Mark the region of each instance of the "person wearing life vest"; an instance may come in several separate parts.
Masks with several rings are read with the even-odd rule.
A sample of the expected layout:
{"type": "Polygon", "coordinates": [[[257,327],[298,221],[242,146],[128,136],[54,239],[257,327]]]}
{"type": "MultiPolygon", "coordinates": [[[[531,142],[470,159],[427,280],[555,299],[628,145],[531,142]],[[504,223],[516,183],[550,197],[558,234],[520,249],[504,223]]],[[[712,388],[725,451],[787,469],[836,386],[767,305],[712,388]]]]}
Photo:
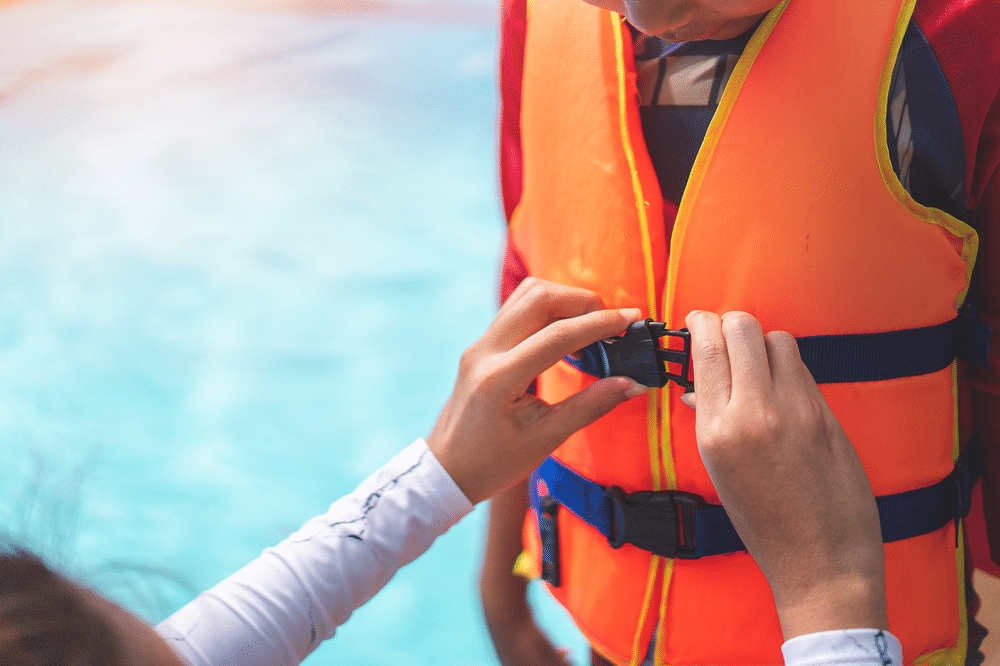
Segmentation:
{"type": "MultiPolygon", "coordinates": [[[[594,7],[575,0],[509,1],[504,5],[501,171],[510,237],[503,278],[507,290],[526,274],[593,290],[611,307],[640,307],[645,316],[679,330],[688,311],[748,311],[768,330],[786,330],[816,352],[810,369],[859,454],[885,513],[883,517],[889,626],[902,642],[906,664],[962,664],[982,637],[970,619],[963,526],[972,479],[961,452],[977,440],[984,456],[985,515],[994,540],[1000,540],[997,444],[1000,440],[1000,372],[988,366],[990,330],[1000,324],[1000,42],[1000,9],[988,2],[813,0],[722,2],[609,0],[594,7]]],[[[526,485],[493,500],[481,584],[484,612],[503,664],[557,664],[565,661],[535,625],[512,567],[542,579],[591,642],[595,664],[772,664],[780,661],[781,625],[763,575],[719,513],[720,498],[697,452],[693,415],[683,405],[684,387],[671,383],[621,407],[567,440],[526,485]],[[643,515],[673,515],[675,534],[654,535],[643,515]],[[514,539],[526,510],[522,545],[514,539]]],[[[563,362],[538,378],[538,396],[555,401],[595,380],[586,370],[563,362]]]]}

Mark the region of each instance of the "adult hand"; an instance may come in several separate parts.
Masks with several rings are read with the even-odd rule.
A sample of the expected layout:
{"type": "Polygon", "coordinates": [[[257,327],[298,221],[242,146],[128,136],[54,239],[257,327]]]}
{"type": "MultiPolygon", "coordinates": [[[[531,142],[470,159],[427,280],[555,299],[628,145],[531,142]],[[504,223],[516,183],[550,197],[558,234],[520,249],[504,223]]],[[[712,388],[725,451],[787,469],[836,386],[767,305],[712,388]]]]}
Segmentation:
{"type": "Polygon", "coordinates": [[[471,502],[479,502],[523,479],[572,433],[602,416],[623,401],[645,392],[646,388],[625,377],[606,378],[553,406],[524,392],[536,377],[564,356],[596,341],[620,333],[641,315],[638,309],[604,310],[596,295],[586,290],[566,287],[531,278],[524,280],[503,305],[489,330],[462,355],[455,388],[427,439],[429,447],[471,502]]]}
{"type": "Polygon", "coordinates": [[[696,392],[696,433],[701,457],[733,524],[771,586],[785,639],[817,631],[851,628],[888,629],[885,606],[884,559],[878,515],[871,487],[856,453],[801,359],[794,338],[786,332],[763,333],[759,322],[747,313],[731,312],[720,317],[712,313],[696,311],[688,315],[696,392]]]}

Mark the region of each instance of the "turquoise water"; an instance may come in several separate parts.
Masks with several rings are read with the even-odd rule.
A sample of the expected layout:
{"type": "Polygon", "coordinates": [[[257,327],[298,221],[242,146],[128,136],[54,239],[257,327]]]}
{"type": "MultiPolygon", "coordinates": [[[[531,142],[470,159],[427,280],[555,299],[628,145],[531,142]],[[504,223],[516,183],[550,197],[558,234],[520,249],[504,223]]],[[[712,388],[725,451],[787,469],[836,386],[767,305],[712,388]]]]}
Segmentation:
{"type": "MultiPolygon", "coordinates": [[[[0,527],[149,620],[157,621],[294,530],[431,426],[450,389],[460,352],[486,328],[495,310],[496,273],[503,239],[495,172],[495,6],[469,0],[453,4],[297,2],[108,2],[49,0],[0,7],[0,441],[0,527]]],[[[474,589],[486,507],[480,507],[351,619],[307,664],[494,665],[474,589]]],[[[560,644],[571,645],[580,664],[585,660],[581,638],[536,590],[540,613],[560,644]]]]}

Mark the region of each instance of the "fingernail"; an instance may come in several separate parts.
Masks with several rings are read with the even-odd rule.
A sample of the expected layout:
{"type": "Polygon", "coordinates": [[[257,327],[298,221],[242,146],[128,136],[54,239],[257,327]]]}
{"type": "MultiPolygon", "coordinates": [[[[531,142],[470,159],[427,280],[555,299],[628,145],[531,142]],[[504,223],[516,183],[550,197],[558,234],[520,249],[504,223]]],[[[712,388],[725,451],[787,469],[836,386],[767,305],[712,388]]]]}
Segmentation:
{"type": "Polygon", "coordinates": [[[694,393],[684,393],[680,395],[680,400],[691,409],[696,409],[695,404],[694,397],[694,393]]]}
{"type": "Polygon", "coordinates": [[[625,390],[624,394],[627,399],[631,399],[647,393],[649,388],[630,379],[630,381],[632,385],[625,390]]]}
{"type": "Polygon", "coordinates": [[[641,318],[641,310],[638,308],[623,308],[618,310],[622,316],[631,321],[637,320],[641,318]]]}

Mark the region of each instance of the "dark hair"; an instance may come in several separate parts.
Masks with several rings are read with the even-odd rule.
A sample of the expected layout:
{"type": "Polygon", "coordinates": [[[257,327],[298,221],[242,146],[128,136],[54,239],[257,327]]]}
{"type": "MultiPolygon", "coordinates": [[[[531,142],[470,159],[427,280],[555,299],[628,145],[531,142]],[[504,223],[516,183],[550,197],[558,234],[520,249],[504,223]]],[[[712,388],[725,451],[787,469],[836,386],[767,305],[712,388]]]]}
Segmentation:
{"type": "Polygon", "coordinates": [[[4,547],[0,544],[0,661],[5,666],[124,666],[115,630],[108,619],[85,597],[82,590],[61,575],[53,571],[36,555],[18,547],[4,547]]]}

